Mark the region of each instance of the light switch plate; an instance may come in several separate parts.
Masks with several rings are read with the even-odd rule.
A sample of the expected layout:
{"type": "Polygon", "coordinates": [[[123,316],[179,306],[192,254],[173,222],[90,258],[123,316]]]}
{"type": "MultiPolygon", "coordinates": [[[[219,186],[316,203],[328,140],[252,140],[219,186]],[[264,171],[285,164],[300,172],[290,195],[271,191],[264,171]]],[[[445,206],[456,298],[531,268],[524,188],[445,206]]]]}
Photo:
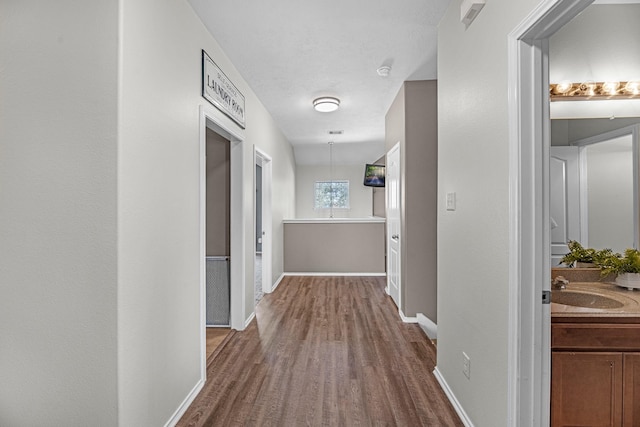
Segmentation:
{"type": "Polygon", "coordinates": [[[455,211],[456,209],[456,193],[454,192],[450,192],[446,193],[446,210],[449,211],[455,211]]]}

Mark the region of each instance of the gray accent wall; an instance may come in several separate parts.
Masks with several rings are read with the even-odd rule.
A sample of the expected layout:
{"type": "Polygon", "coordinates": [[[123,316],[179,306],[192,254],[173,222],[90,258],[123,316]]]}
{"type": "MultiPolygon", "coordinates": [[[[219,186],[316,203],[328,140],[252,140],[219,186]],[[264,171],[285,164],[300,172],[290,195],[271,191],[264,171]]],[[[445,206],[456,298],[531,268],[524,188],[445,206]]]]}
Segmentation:
{"type": "Polygon", "coordinates": [[[385,243],[384,238],[385,222],[350,222],[342,223],[338,220],[327,220],[322,222],[290,223],[285,222],[284,240],[285,254],[285,272],[293,273],[385,273],[385,243]]]}
{"type": "Polygon", "coordinates": [[[421,313],[437,324],[437,189],[438,181],[437,80],[428,81],[409,81],[404,83],[386,116],[386,131],[385,144],[387,151],[400,141],[401,152],[401,305],[400,309],[406,316],[413,317],[421,313]]]}
{"type": "MultiPolygon", "coordinates": [[[[373,201],[373,206],[372,208],[373,216],[382,218],[386,217],[386,194],[385,187],[372,187],[373,201]]],[[[386,156],[384,156],[374,162],[375,164],[384,165],[386,164],[386,156]]]]}
{"type": "Polygon", "coordinates": [[[207,127],[206,136],[206,256],[230,256],[230,145],[229,141],[207,127]]]}

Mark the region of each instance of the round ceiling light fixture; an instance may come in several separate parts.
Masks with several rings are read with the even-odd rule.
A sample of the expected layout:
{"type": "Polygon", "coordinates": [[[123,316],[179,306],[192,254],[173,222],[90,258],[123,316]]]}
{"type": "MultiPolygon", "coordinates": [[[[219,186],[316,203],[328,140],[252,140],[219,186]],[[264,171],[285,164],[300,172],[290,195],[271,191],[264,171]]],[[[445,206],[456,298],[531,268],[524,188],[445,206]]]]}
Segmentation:
{"type": "Polygon", "coordinates": [[[332,112],[338,109],[341,101],[337,98],[331,97],[322,97],[314,100],[313,105],[315,110],[321,112],[332,112]]]}

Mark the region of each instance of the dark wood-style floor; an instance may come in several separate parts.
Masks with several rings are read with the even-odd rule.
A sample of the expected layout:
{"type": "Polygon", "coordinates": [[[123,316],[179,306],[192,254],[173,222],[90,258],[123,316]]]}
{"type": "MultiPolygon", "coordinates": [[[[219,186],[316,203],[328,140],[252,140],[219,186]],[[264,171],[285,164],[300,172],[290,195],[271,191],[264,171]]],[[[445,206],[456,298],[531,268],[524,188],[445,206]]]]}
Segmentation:
{"type": "Polygon", "coordinates": [[[205,386],[177,426],[298,426],[311,425],[344,426],[394,425],[403,426],[463,426],[432,374],[435,363],[435,347],[417,325],[403,323],[399,318],[396,307],[384,291],[384,277],[286,277],[273,294],[266,294],[256,309],[256,318],[246,330],[231,335],[209,361],[205,386]]]}
{"type": "Polygon", "coordinates": [[[207,327],[206,330],[206,358],[209,359],[213,353],[229,334],[230,332],[230,328],[207,327]]]}

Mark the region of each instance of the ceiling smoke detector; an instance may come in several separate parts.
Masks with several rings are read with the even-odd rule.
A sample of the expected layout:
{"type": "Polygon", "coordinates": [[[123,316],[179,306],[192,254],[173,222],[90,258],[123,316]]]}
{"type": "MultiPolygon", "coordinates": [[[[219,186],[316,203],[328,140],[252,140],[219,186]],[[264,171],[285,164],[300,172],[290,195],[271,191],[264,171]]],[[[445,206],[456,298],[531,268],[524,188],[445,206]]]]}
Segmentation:
{"type": "Polygon", "coordinates": [[[382,77],[388,77],[390,73],[391,69],[391,67],[386,65],[383,65],[377,69],[377,74],[382,77]]]}

